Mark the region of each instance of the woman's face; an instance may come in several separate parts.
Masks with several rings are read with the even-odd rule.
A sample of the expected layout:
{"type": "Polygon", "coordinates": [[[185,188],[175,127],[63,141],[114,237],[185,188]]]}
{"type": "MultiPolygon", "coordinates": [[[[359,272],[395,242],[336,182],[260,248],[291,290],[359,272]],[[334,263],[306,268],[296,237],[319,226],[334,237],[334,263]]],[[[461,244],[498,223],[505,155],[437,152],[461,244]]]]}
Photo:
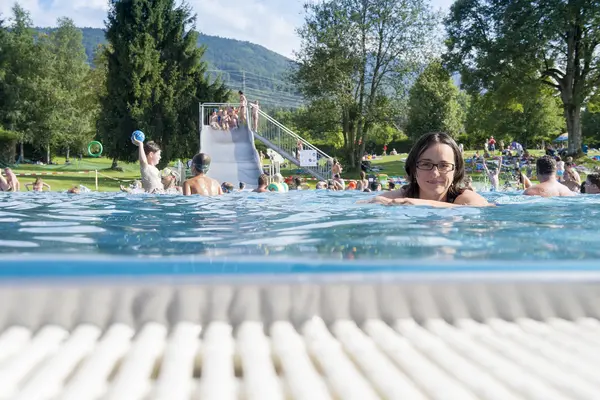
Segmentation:
{"type": "Polygon", "coordinates": [[[439,143],[435,143],[424,151],[417,160],[416,177],[417,183],[419,187],[420,198],[432,200],[444,200],[446,196],[447,192],[453,181],[455,173],[455,158],[452,148],[448,145],[439,143]]]}
{"type": "Polygon", "coordinates": [[[596,185],[592,183],[588,178],[585,182],[585,193],[588,194],[599,194],[600,192],[600,188],[596,185]]]}

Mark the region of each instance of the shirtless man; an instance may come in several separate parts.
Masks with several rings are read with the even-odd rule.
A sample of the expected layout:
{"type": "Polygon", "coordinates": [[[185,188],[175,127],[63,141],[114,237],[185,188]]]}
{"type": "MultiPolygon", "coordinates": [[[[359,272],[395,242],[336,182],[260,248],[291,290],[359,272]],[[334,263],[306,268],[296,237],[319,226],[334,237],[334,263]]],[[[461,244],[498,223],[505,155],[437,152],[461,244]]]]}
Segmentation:
{"type": "Polygon", "coordinates": [[[499,165],[498,169],[492,169],[492,171],[488,170],[488,169],[485,157],[483,160],[483,166],[486,173],[487,174],[490,181],[490,191],[497,191],[499,186],[499,176],[502,165],[502,157],[500,157],[499,161],[499,165]]]}
{"type": "Polygon", "coordinates": [[[15,174],[9,167],[5,168],[6,180],[9,186],[9,191],[17,192],[20,191],[20,183],[15,174]]]}
{"type": "Polygon", "coordinates": [[[6,191],[10,191],[11,190],[11,186],[10,186],[5,178],[0,173],[0,192],[6,191]]]}
{"type": "Polygon", "coordinates": [[[552,156],[544,156],[539,158],[536,163],[538,179],[541,183],[532,186],[524,191],[524,195],[548,197],[561,196],[574,196],[575,194],[564,185],[558,182],[556,174],[557,168],[556,162],[552,156]]]}
{"type": "Polygon", "coordinates": [[[185,181],[183,189],[184,195],[188,195],[197,194],[207,196],[222,195],[223,192],[219,182],[205,175],[209,171],[211,160],[207,154],[199,153],[192,158],[192,170],[194,177],[185,181]]]}
{"type": "Polygon", "coordinates": [[[568,160],[565,164],[565,171],[562,178],[563,178],[562,183],[573,192],[579,192],[581,185],[581,179],[579,174],[573,167],[573,163],[568,160]]]}
{"type": "Polygon", "coordinates": [[[258,193],[268,192],[267,188],[268,184],[268,179],[267,175],[263,174],[261,174],[258,179],[258,187],[252,191],[258,193]]]}
{"type": "Polygon", "coordinates": [[[247,122],[246,119],[247,105],[248,105],[246,97],[242,91],[238,91],[239,96],[240,108],[238,117],[240,121],[241,124],[245,124],[247,122]]]}

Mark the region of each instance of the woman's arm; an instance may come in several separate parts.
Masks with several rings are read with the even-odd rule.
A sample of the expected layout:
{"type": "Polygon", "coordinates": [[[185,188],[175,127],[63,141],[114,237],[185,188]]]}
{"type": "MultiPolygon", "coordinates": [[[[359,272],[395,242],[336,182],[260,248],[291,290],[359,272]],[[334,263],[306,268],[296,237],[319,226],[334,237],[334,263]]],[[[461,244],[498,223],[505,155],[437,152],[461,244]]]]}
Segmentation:
{"type": "Polygon", "coordinates": [[[34,184],[30,183],[26,183],[28,184],[25,184],[25,186],[28,192],[29,190],[30,192],[30,187],[34,184]]]}
{"type": "Polygon", "coordinates": [[[49,190],[47,191],[51,191],[51,186],[48,184],[44,182],[43,185],[45,187],[49,190]]]}

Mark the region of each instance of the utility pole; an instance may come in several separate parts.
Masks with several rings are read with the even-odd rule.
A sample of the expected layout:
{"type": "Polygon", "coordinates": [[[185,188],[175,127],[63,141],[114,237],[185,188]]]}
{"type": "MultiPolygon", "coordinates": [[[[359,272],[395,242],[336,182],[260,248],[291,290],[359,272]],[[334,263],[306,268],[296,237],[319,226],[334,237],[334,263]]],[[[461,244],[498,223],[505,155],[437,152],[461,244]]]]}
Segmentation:
{"type": "Polygon", "coordinates": [[[242,90],[245,94],[246,90],[245,85],[245,70],[242,70],[242,78],[243,76],[242,83],[242,90]]]}

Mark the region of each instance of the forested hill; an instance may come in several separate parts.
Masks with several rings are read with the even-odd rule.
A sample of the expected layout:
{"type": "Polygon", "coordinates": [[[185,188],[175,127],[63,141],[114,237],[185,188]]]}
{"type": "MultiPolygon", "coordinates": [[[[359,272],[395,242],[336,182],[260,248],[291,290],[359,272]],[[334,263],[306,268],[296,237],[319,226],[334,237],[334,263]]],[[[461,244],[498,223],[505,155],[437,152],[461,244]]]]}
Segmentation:
{"type": "MultiPolygon", "coordinates": [[[[247,96],[250,100],[258,99],[264,104],[275,106],[296,107],[302,104],[302,98],[296,92],[287,77],[292,61],[289,59],[262,46],[248,42],[208,35],[200,34],[198,40],[198,45],[207,45],[204,59],[209,65],[209,72],[213,75],[220,74],[231,89],[236,91],[245,88],[247,96]]],[[[95,28],[81,28],[83,35],[83,41],[88,59],[92,63],[94,53],[98,45],[106,42],[103,29],[95,28]]],[[[39,31],[50,31],[52,28],[38,28],[39,31]]]]}

